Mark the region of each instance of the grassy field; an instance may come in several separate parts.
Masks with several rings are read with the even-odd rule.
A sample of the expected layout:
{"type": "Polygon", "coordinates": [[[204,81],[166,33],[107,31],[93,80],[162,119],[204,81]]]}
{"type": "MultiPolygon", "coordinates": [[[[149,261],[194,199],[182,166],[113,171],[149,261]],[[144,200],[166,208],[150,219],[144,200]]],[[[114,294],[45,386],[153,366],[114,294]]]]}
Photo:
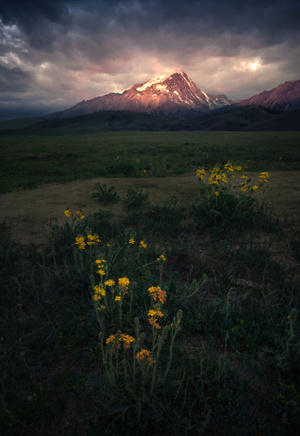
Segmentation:
{"type": "Polygon", "coordinates": [[[109,133],[87,137],[2,137],[1,141],[5,188],[0,198],[4,212],[2,218],[17,217],[23,234],[18,234],[4,222],[0,225],[0,366],[1,370],[0,427],[5,435],[59,434],[108,435],[250,435],[297,435],[300,429],[299,335],[300,259],[299,204],[299,152],[296,133],[157,133],[109,133]],[[40,186],[36,189],[16,191],[20,186],[31,188],[42,182],[74,182],[40,186]],[[179,173],[199,169],[198,176],[179,173]],[[32,239],[27,237],[31,230],[36,232],[32,239]],[[47,232],[43,225],[48,217],[47,232]]]}
{"type": "Polygon", "coordinates": [[[225,164],[228,160],[246,163],[249,171],[291,170],[300,170],[300,132],[294,132],[105,132],[92,135],[64,136],[2,136],[0,143],[1,158],[0,187],[1,194],[19,188],[31,188],[43,183],[60,182],[97,177],[127,176],[162,177],[172,174],[180,174],[195,170],[199,166],[212,166],[217,162],[225,164]]]}

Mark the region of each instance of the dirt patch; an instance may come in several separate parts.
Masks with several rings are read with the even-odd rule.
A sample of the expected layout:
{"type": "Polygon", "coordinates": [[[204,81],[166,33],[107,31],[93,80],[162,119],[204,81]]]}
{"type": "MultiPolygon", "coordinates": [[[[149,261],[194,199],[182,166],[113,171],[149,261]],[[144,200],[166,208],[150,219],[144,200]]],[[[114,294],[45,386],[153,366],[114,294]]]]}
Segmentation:
{"type": "MultiPolygon", "coordinates": [[[[124,199],[129,188],[138,188],[149,194],[149,201],[164,201],[176,196],[182,204],[186,204],[197,196],[197,179],[194,173],[190,173],[174,177],[162,178],[98,178],[61,184],[53,183],[41,186],[32,190],[22,190],[0,195],[2,213],[0,218],[10,226],[13,239],[22,243],[35,243],[39,248],[47,242],[51,226],[56,216],[62,224],[66,218],[63,212],[67,207],[75,212],[82,209],[86,215],[96,213],[99,209],[110,210],[118,217],[126,211],[123,201],[107,205],[100,204],[95,198],[91,198],[96,183],[106,184],[107,188],[114,185],[120,198],[124,199]]],[[[265,195],[265,201],[278,217],[286,217],[298,219],[300,210],[300,171],[270,172],[270,180],[265,195]]],[[[253,181],[257,180],[258,173],[248,172],[247,174],[253,181]]]]}

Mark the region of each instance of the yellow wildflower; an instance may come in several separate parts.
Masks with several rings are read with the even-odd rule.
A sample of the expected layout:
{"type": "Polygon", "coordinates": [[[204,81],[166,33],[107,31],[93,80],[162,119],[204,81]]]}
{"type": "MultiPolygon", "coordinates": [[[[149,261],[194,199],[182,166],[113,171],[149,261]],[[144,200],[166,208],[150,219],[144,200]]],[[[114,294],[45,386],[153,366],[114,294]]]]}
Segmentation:
{"type": "Polygon", "coordinates": [[[119,339],[119,340],[124,342],[124,346],[127,348],[130,348],[125,344],[129,344],[130,347],[130,343],[134,342],[135,338],[129,335],[125,334],[121,334],[120,338],[119,339]]]}
{"type": "Polygon", "coordinates": [[[115,301],[121,301],[121,296],[116,296],[115,299],[115,301]]]}
{"type": "Polygon", "coordinates": [[[132,246],[135,242],[134,238],[130,238],[129,243],[130,244],[132,244],[132,246]]]}
{"type": "Polygon", "coordinates": [[[96,272],[99,274],[103,276],[106,274],[106,271],[102,270],[104,269],[100,269],[96,272]]]}
{"type": "Polygon", "coordinates": [[[96,301],[102,300],[100,299],[102,298],[101,295],[97,294],[96,294],[93,295],[93,300],[96,301]]]}
{"type": "Polygon", "coordinates": [[[149,317],[162,317],[165,315],[159,310],[155,310],[151,309],[150,311],[149,309],[148,316],[149,317]]]}
{"type": "Polygon", "coordinates": [[[215,191],[215,195],[218,196],[219,196],[219,192],[217,191],[215,191]]]}
{"type": "Polygon", "coordinates": [[[86,248],[86,244],[83,236],[79,236],[75,238],[75,244],[78,245],[79,250],[80,249],[84,249],[86,248]]]}
{"type": "Polygon", "coordinates": [[[139,247],[146,248],[147,246],[147,245],[144,241],[140,241],[140,243],[139,247]]]}
{"type": "Polygon", "coordinates": [[[66,217],[70,217],[72,214],[71,210],[70,209],[66,209],[64,212],[64,213],[66,217]]]}
{"type": "Polygon", "coordinates": [[[87,236],[88,240],[87,244],[90,245],[95,245],[96,242],[101,242],[97,234],[91,235],[93,234],[88,234],[87,236]]]}
{"type": "Polygon", "coordinates": [[[101,286],[97,285],[92,288],[95,290],[95,294],[102,296],[105,296],[106,294],[105,290],[101,287],[101,286]]]}
{"type": "Polygon", "coordinates": [[[126,288],[129,284],[130,282],[128,278],[124,277],[125,278],[119,278],[118,281],[119,288],[126,288]]]}
{"type": "Polygon", "coordinates": [[[260,188],[256,185],[255,184],[252,188],[252,190],[256,190],[260,188]]]}
{"type": "Polygon", "coordinates": [[[115,335],[110,335],[106,340],[106,344],[108,344],[114,340],[115,339],[115,335]]]}
{"type": "Polygon", "coordinates": [[[259,181],[260,183],[265,182],[267,183],[269,180],[268,181],[269,177],[269,173],[267,172],[261,172],[259,176],[259,181]]]}
{"type": "Polygon", "coordinates": [[[203,169],[199,169],[196,171],[196,175],[200,180],[204,180],[203,179],[206,174],[206,171],[203,169]]]}
{"type": "Polygon", "coordinates": [[[158,300],[159,300],[163,305],[166,299],[166,292],[164,291],[158,286],[159,287],[150,287],[148,290],[150,293],[152,297],[155,301],[158,300]]]}
{"type": "Polygon", "coordinates": [[[166,260],[165,256],[164,255],[160,255],[156,260],[160,262],[161,261],[165,262],[166,260]]]}
{"type": "Polygon", "coordinates": [[[152,357],[150,351],[145,349],[141,349],[141,351],[136,354],[136,359],[140,361],[143,361],[141,360],[146,359],[150,365],[154,364],[155,362],[152,357]]]}
{"type": "Polygon", "coordinates": [[[108,280],[103,283],[107,286],[114,286],[115,285],[115,281],[111,279],[108,280]]]}
{"type": "Polygon", "coordinates": [[[82,211],[77,211],[77,214],[81,217],[79,218],[84,219],[85,217],[85,216],[82,211]]]}
{"type": "Polygon", "coordinates": [[[97,264],[100,264],[108,262],[104,259],[98,259],[94,262],[97,264]]]}

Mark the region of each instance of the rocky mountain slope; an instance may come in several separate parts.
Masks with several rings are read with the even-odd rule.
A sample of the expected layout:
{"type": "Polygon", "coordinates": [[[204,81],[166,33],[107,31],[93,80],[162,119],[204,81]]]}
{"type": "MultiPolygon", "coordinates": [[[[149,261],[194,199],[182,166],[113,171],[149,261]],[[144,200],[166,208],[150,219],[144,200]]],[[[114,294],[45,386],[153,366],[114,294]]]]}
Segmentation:
{"type": "Polygon", "coordinates": [[[115,93],[111,93],[88,100],[83,100],[71,108],[52,114],[46,118],[67,118],[79,116],[95,112],[111,110],[122,110],[138,112],[142,112],[148,114],[162,116],[197,116],[228,105],[232,103],[225,95],[210,95],[199,89],[191,79],[184,72],[180,71],[167,75],[162,75],[154,78],[144,83],[134,85],[128,90],[121,94],[115,93]]]}
{"type": "Polygon", "coordinates": [[[264,91],[251,97],[234,104],[237,106],[260,105],[266,108],[278,110],[300,110],[300,80],[295,81],[288,81],[274,88],[269,91],[264,91]]]}

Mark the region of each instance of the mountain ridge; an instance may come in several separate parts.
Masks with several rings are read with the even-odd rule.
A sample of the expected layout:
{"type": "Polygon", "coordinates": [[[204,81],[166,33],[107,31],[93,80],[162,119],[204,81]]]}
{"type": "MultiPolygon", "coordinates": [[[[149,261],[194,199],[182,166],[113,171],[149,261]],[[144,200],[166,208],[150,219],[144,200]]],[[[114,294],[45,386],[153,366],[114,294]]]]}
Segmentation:
{"type": "Polygon", "coordinates": [[[48,119],[53,118],[68,118],[106,110],[126,110],[160,116],[176,116],[174,117],[198,116],[222,107],[231,105],[233,103],[224,95],[214,95],[206,93],[196,86],[194,82],[182,71],[176,71],[172,73],[158,76],[143,83],[136,84],[122,93],[110,93],[88,100],[84,100],[65,110],[56,112],[47,116],[48,119]]]}
{"type": "Polygon", "coordinates": [[[287,81],[268,91],[264,90],[264,91],[255,95],[247,99],[242,100],[238,102],[234,103],[234,106],[240,106],[257,105],[262,106],[266,108],[278,110],[300,110],[300,80],[295,81],[287,81]]]}

